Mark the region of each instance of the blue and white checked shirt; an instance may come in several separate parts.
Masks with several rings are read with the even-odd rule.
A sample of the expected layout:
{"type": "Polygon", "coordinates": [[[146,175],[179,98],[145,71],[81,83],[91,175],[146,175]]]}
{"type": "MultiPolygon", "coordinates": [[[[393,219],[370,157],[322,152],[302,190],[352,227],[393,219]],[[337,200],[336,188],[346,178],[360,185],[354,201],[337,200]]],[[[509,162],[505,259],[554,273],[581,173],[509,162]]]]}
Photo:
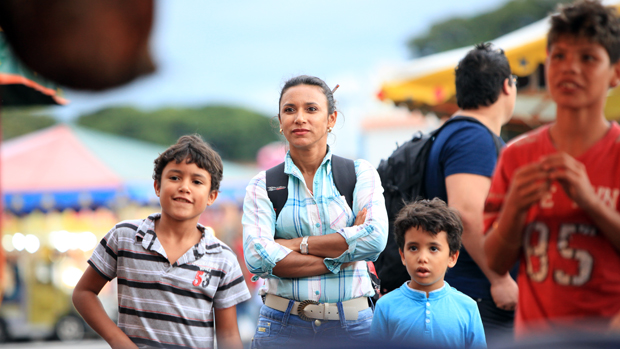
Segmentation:
{"type": "Polygon", "coordinates": [[[388,221],[380,178],[374,167],[366,160],[355,160],[355,169],[357,180],[354,192],[353,213],[343,197],[337,190],[333,180],[331,165],[332,154],[329,149],[315,175],[313,187],[314,195],[308,190],[303,176],[287,152],[284,172],[289,175],[288,192],[288,199],[277,219],[266,190],[265,171],[261,172],[252,179],[246,190],[242,217],[245,261],[250,272],[264,278],[265,282],[260,291],[261,294],[272,294],[299,301],[308,300],[333,303],[363,296],[369,297],[374,294],[365,261],[375,261],[387,243],[388,221]],[[339,232],[345,239],[350,248],[337,258],[325,258],[324,263],[331,272],[320,276],[301,278],[280,278],[272,274],[272,268],[292,251],[275,242],[274,238],[288,239],[306,236],[317,236],[339,232]],[[352,227],[356,214],[363,208],[367,209],[365,224],[352,227]],[[341,270],[341,263],[359,261],[341,270]]]}

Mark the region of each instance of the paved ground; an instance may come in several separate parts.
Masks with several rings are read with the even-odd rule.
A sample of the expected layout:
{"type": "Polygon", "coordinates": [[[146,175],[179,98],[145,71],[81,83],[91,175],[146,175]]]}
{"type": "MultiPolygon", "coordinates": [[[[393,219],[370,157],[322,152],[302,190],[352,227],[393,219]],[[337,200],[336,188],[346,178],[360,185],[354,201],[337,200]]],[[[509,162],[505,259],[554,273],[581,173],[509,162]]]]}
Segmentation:
{"type": "Polygon", "coordinates": [[[108,349],[110,348],[105,341],[101,340],[84,340],[86,341],[74,342],[46,341],[34,342],[22,342],[8,343],[0,344],[0,348],[5,349],[22,349],[31,348],[36,349],[40,348],[51,349],[77,348],[84,349],[108,349]]]}

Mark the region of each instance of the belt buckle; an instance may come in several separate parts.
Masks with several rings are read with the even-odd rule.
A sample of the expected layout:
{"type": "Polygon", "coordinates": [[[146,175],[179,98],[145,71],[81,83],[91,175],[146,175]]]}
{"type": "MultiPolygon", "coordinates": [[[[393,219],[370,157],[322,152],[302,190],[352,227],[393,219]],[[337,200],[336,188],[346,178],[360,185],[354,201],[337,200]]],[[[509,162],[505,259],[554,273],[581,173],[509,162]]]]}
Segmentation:
{"type": "Polygon", "coordinates": [[[305,321],[313,321],[305,315],[304,312],[305,307],[312,304],[315,305],[321,304],[319,302],[311,300],[307,300],[300,302],[297,309],[297,313],[298,317],[305,321]]]}

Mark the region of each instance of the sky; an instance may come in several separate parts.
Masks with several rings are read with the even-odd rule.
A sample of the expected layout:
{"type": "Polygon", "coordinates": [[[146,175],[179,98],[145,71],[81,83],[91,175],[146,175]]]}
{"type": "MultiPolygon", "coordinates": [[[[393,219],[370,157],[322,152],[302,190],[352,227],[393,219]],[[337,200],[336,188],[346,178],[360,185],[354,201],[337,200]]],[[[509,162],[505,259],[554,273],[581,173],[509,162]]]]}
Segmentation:
{"type": "Polygon", "coordinates": [[[492,10],[504,4],[508,0],[440,0],[430,1],[408,0],[323,0],[301,1],[265,0],[210,1],[198,0],[168,1],[156,0],[154,25],[151,35],[151,51],[157,67],[156,72],[119,88],[95,93],[64,89],[65,97],[72,102],[66,106],[53,107],[52,111],[60,120],[70,121],[81,115],[107,107],[132,106],[146,110],[168,107],[199,107],[210,104],[225,104],[245,107],[272,116],[277,115],[279,92],[286,80],[300,74],[319,76],[330,86],[341,85],[335,95],[340,116],[334,132],[336,137],[329,142],[340,155],[356,158],[364,155],[357,151],[360,135],[359,121],[371,114],[392,107],[376,100],[376,94],[385,78],[382,74],[387,68],[403,64],[412,58],[406,44],[409,38],[423,34],[437,21],[457,16],[469,16],[492,10]]]}

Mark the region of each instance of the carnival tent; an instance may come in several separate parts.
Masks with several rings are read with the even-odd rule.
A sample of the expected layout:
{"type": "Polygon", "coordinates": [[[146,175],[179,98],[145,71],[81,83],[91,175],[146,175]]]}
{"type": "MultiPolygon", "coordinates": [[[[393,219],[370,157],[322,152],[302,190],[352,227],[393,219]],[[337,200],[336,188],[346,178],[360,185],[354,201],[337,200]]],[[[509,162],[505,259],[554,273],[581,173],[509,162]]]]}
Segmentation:
{"type": "MultiPolygon", "coordinates": [[[[153,160],[166,148],[159,145],[95,131],[80,127],[61,124],[4,142],[1,151],[1,183],[5,209],[17,214],[25,214],[35,210],[47,211],[56,210],[107,207],[113,208],[130,203],[136,203],[144,205],[159,203],[154,193],[152,176],[153,160]]],[[[255,168],[224,162],[224,178],[221,184],[220,198],[216,203],[226,200],[240,201],[243,197],[248,180],[259,171],[255,168]]]]}
{"type": "MultiPolygon", "coordinates": [[[[455,95],[454,70],[459,61],[473,46],[461,48],[443,52],[413,60],[386,72],[384,82],[378,95],[379,99],[418,106],[436,107],[453,99],[455,95]]],[[[495,47],[503,49],[510,64],[513,74],[523,77],[533,74],[546,59],[546,37],[549,27],[548,17],[491,41],[495,47]]],[[[610,96],[606,108],[606,114],[609,118],[620,119],[620,89],[615,89],[610,92],[610,96]]],[[[527,96],[523,102],[532,106],[530,110],[539,113],[544,109],[548,109],[553,115],[555,110],[547,105],[541,105],[547,98],[541,93],[531,101],[527,96]]],[[[620,0],[610,0],[603,3],[615,6],[620,10],[620,0]]]]}

